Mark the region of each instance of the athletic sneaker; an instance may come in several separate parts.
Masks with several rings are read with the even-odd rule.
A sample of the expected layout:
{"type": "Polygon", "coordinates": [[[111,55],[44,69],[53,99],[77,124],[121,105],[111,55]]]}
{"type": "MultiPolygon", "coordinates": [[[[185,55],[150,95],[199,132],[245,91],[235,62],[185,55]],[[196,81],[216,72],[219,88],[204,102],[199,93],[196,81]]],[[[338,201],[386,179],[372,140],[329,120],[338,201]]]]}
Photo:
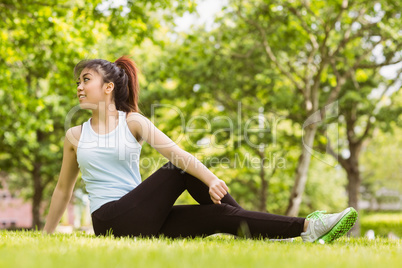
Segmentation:
{"type": "Polygon", "coordinates": [[[346,209],[340,213],[332,214],[322,214],[327,211],[317,211],[310,214],[305,218],[309,220],[309,223],[306,232],[301,233],[301,236],[304,242],[315,242],[326,243],[331,242],[347,233],[351,229],[355,223],[357,219],[358,214],[354,208],[351,207],[346,209]]]}

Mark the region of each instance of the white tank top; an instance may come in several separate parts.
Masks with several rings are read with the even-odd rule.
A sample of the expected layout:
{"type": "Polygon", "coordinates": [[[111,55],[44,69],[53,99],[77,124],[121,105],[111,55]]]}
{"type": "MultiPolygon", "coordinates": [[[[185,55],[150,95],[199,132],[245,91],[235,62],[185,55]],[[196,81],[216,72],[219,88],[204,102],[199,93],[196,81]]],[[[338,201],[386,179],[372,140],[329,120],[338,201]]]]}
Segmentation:
{"type": "Polygon", "coordinates": [[[90,206],[90,212],[92,213],[104,204],[111,201],[120,199],[124,195],[132,190],[142,182],[139,170],[139,159],[142,147],[130,131],[126,121],[126,113],[122,111],[118,111],[119,115],[118,125],[114,130],[107,134],[103,135],[97,134],[92,128],[89,120],[83,124],[82,131],[78,145],[77,152],[77,161],[82,174],[86,189],[89,194],[90,206]]]}

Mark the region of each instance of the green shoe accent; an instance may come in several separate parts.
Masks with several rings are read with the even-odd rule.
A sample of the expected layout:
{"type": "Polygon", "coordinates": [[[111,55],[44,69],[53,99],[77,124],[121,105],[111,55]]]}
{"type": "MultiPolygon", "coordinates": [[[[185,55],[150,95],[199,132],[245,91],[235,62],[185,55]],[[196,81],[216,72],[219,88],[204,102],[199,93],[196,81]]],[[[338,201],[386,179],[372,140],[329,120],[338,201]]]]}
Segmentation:
{"type": "Polygon", "coordinates": [[[323,218],[327,216],[326,215],[322,213],[326,213],[326,211],[316,211],[312,213],[307,216],[306,219],[319,219],[323,224],[325,227],[325,222],[324,222],[323,218]]]}
{"type": "Polygon", "coordinates": [[[353,208],[351,207],[350,211],[342,217],[342,219],[326,234],[317,239],[315,242],[318,243],[321,239],[327,243],[333,242],[333,241],[347,233],[354,225],[357,219],[358,215],[357,211],[353,208]]]}

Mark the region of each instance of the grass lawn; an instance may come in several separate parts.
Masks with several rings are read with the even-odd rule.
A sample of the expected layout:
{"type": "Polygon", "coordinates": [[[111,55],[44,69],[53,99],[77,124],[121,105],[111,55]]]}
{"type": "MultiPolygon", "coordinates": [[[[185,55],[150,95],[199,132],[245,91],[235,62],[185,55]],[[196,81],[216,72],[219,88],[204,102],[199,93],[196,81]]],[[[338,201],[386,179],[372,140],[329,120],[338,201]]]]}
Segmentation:
{"type": "Polygon", "coordinates": [[[40,232],[20,231],[15,232],[7,231],[0,231],[0,267],[38,267],[42,268],[51,267],[83,267],[87,268],[94,267],[201,267],[205,268],[220,267],[352,267],[401,267],[402,261],[402,240],[390,240],[382,238],[371,240],[363,238],[354,239],[342,238],[331,244],[304,244],[299,237],[292,242],[282,242],[265,240],[235,239],[229,236],[221,236],[192,239],[167,239],[101,238],[81,233],[47,235],[43,236],[40,232]]]}

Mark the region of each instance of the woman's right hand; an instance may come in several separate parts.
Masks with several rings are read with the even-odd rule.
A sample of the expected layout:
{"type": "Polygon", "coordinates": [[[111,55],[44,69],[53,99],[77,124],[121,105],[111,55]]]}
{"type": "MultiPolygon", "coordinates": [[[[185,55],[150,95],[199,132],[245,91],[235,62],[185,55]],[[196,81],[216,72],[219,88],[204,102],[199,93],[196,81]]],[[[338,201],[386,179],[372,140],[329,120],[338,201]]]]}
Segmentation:
{"type": "Polygon", "coordinates": [[[217,178],[209,185],[209,192],[211,199],[212,200],[214,204],[221,204],[221,199],[227,194],[229,189],[224,181],[217,178]]]}

